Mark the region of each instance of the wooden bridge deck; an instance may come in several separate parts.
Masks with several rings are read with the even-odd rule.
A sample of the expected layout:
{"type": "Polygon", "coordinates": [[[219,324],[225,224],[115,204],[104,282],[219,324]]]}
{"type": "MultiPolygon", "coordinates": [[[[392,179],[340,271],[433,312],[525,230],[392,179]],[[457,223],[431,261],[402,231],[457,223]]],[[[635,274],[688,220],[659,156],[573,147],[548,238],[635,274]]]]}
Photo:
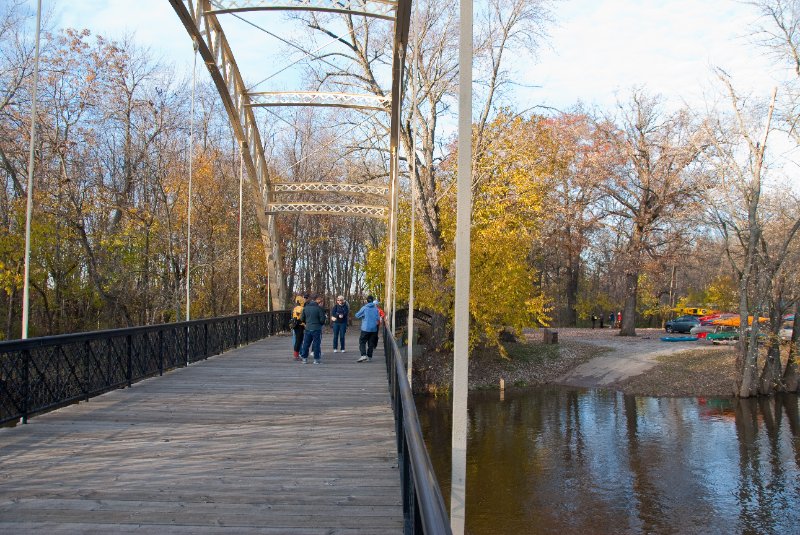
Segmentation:
{"type": "Polygon", "coordinates": [[[127,532],[205,534],[210,533],[398,533],[402,531],[402,505],[393,422],[381,349],[372,363],[355,364],[357,327],[348,338],[348,353],[325,352],[332,342],[329,332],[323,336],[323,365],[301,364],[290,360],[290,338],[282,336],[271,338],[89,400],[31,419],[28,424],[0,430],[0,533],[92,533],[127,532]]]}

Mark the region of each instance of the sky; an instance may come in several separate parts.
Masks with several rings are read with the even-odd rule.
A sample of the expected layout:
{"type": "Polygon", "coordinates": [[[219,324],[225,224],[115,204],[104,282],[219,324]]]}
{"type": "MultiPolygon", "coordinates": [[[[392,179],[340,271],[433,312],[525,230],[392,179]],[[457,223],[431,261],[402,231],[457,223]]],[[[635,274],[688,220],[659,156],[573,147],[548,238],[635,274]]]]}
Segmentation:
{"type": "MultiPolygon", "coordinates": [[[[643,86],[673,102],[701,106],[708,97],[720,92],[711,70],[715,66],[724,67],[742,90],[767,97],[781,74],[747,36],[757,18],[752,8],[739,0],[560,0],[555,3],[554,24],[548,28],[549,37],[539,50],[536,58],[520,56],[514,68],[519,85],[515,91],[523,108],[540,104],[564,110],[580,101],[586,105],[609,109],[634,86],[643,86]]],[[[96,33],[114,37],[133,33],[136,41],[184,71],[191,70],[192,53],[190,39],[166,0],[137,0],[135,10],[129,0],[43,0],[44,11],[53,10],[55,27],[85,27],[96,33]]],[[[249,61],[263,61],[265,42],[260,38],[260,44],[237,54],[237,61],[244,65],[249,61]]]]}
{"type": "MultiPolygon", "coordinates": [[[[548,36],[535,55],[514,54],[512,68],[516,87],[506,96],[517,110],[534,109],[537,105],[566,111],[580,101],[585,107],[611,113],[634,87],[644,87],[649,93],[662,95],[670,107],[685,104],[701,112],[722,96],[721,86],[711,70],[718,66],[729,72],[737,91],[766,99],[773,88],[787,71],[774,64],[754,42],[752,32],[758,17],[753,7],[740,0],[554,0],[554,23],[548,27],[548,36]]],[[[167,0],[137,0],[135,10],[129,0],[43,0],[43,9],[52,13],[52,25],[57,28],[87,28],[94,33],[117,38],[131,34],[136,42],[190,77],[193,55],[190,38],[167,0]]],[[[241,70],[247,76],[250,65],[256,64],[258,73],[276,71],[290,62],[275,52],[282,45],[227,15],[223,22],[241,70]]],[[[796,151],[793,144],[778,151],[785,156],[796,151]]],[[[34,9],[36,0],[28,0],[34,9]]]]}
{"type": "Polygon", "coordinates": [[[609,109],[626,96],[634,86],[643,86],[676,104],[684,102],[693,107],[701,107],[719,93],[719,84],[711,70],[718,66],[730,73],[737,88],[767,98],[782,73],[754,42],[751,33],[758,18],[753,8],[737,0],[568,0],[557,10],[555,26],[550,28],[550,39],[539,52],[539,61],[528,69],[525,83],[540,87],[525,91],[525,97],[561,109],[567,108],[580,100],[586,105],[609,109]]]}

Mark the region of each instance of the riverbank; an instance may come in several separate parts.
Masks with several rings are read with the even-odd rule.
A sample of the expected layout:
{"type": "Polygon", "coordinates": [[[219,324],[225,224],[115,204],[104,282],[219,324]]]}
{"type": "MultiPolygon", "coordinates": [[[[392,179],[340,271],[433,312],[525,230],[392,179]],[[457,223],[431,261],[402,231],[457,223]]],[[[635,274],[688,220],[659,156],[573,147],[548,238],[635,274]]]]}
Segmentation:
{"type": "MultiPolygon", "coordinates": [[[[509,359],[503,359],[496,350],[475,351],[469,362],[469,389],[498,389],[502,378],[506,389],[534,386],[557,385],[610,389],[641,396],[729,396],[733,390],[735,354],[732,347],[693,342],[664,342],[660,340],[664,333],[658,329],[640,329],[635,337],[619,337],[618,331],[609,329],[558,329],[559,343],[554,345],[543,344],[541,331],[526,331],[525,340],[507,345],[509,359]]],[[[415,358],[413,385],[415,393],[439,393],[449,391],[452,385],[452,354],[429,352],[415,358]]]]}

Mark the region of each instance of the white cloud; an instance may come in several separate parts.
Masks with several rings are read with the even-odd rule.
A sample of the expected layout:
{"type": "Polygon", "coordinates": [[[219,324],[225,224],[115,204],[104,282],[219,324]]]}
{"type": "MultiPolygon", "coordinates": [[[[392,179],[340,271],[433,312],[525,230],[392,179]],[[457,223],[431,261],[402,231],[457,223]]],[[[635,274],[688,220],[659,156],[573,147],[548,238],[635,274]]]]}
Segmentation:
{"type": "Polygon", "coordinates": [[[704,94],[715,91],[712,66],[723,67],[731,73],[736,84],[746,91],[755,91],[767,95],[777,76],[777,71],[747,37],[751,24],[756,18],[750,7],[733,0],[678,0],[668,1],[642,0],[620,0],[600,2],[573,0],[557,12],[558,26],[552,29],[549,47],[540,51],[540,62],[526,69],[525,83],[539,85],[538,89],[524,92],[524,98],[565,109],[579,100],[606,109],[614,106],[618,95],[622,98],[632,86],[646,86],[649,91],[662,94],[676,103],[683,100],[692,105],[703,105],[704,94]]]}

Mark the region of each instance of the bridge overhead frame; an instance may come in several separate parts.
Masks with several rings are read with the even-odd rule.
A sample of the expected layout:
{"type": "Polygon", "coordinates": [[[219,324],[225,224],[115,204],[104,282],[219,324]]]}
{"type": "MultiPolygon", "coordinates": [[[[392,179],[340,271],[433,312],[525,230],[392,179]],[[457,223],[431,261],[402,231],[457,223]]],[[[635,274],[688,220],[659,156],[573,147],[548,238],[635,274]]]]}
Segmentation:
{"type": "MultiPolygon", "coordinates": [[[[282,263],[275,223],[276,213],[339,214],[386,218],[389,238],[387,247],[385,308],[390,315],[393,306],[397,197],[399,167],[400,111],[402,100],[404,65],[410,22],[412,0],[171,0],[171,5],[189,34],[203,60],[220,95],[234,133],[242,149],[242,156],[266,251],[274,306],[281,307],[287,303],[285,280],[279,271],[282,263]],[[276,92],[249,92],[244,82],[228,40],[218,18],[218,14],[284,10],[329,12],[355,16],[371,17],[394,22],[391,96],[364,94],[296,91],[276,92]],[[389,150],[390,156],[389,184],[380,204],[328,203],[279,203],[275,194],[292,191],[284,184],[275,183],[269,178],[262,140],[253,108],[273,106],[320,106],[359,109],[385,110],[390,116],[389,150]]],[[[343,194],[374,192],[347,190],[364,185],[344,184],[340,190],[307,188],[306,191],[324,191],[343,194]]]]}

